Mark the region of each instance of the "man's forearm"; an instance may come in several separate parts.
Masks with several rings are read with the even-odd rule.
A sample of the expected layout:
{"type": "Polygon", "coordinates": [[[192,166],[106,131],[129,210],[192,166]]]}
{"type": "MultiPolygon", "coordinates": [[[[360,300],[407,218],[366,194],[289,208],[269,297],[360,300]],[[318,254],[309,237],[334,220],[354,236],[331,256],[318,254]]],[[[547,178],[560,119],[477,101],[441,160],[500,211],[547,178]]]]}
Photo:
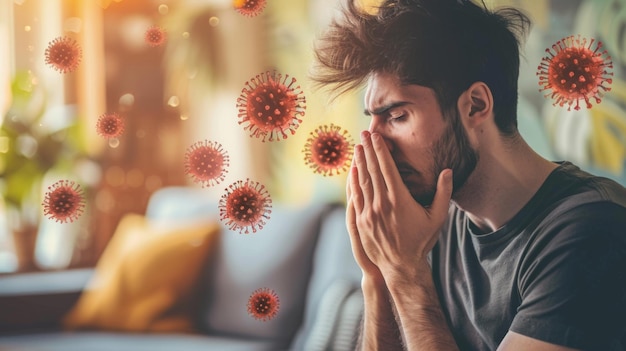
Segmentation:
{"type": "Polygon", "coordinates": [[[365,278],[362,285],[364,296],[364,315],[358,350],[366,351],[375,350],[388,350],[390,351],[403,350],[400,331],[399,327],[396,321],[389,295],[386,287],[383,282],[378,284],[365,278]]]}
{"type": "Polygon", "coordinates": [[[424,264],[414,277],[399,277],[390,280],[388,285],[391,297],[394,302],[404,340],[407,350],[450,351],[457,351],[458,347],[451,333],[439,301],[428,264],[424,264]]]}

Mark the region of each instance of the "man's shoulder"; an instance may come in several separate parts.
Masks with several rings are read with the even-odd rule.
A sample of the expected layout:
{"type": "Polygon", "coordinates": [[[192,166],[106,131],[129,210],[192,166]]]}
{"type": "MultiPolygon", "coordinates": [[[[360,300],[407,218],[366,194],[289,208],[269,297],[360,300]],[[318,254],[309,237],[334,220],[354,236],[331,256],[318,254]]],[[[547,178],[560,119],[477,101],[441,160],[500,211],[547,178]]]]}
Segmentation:
{"type": "Polygon", "coordinates": [[[553,173],[545,183],[551,186],[544,187],[540,190],[555,195],[556,210],[566,211],[581,206],[588,208],[593,207],[595,203],[613,203],[618,206],[626,208],[626,188],[614,180],[604,177],[595,175],[580,169],[578,166],[568,162],[563,162],[559,166],[553,173]]]}

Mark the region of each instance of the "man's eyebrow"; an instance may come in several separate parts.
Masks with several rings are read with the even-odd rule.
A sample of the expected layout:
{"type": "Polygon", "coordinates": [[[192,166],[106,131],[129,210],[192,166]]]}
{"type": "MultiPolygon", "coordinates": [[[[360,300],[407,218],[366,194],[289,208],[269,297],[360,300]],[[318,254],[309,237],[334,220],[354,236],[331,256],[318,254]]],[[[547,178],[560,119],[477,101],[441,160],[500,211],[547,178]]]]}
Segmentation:
{"type": "Polygon", "coordinates": [[[371,111],[367,109],[364,110],[364,114],[367,116],[376,115],[381,115],[387,112],[392,109],[403,106],[408,104],[410,102],[404,101],[397,101],[399,102],[395,102],[385,105],[384,105],[371,111]]]}

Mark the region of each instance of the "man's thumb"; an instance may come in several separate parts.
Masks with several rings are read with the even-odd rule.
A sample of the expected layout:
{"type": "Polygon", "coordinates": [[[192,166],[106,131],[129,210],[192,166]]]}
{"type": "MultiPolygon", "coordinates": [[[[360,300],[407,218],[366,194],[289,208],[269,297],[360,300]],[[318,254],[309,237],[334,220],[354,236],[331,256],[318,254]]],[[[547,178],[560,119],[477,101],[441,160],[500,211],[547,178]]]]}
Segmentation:
{"type": "Polygon", "coordinates": [[[437,184],[437,188],[435,196],[433,202],[431,206],[431,214],[436,216],[440,215],[443,217],[447,216],[450,201],[453,190],[453,173],[451,169],[444,169],[439,175],[437,184]]]}

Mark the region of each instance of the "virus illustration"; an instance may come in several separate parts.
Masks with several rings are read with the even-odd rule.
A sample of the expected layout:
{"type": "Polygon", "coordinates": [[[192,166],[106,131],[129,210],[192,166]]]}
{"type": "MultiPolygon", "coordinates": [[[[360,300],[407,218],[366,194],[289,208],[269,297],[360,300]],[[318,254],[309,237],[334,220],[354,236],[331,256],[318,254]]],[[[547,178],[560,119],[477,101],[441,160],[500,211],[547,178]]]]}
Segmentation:
{"type": "Polygon", "coordinates": [[[242,232],[245,227],[245,234],[249,233],[250,228],[254,234],[258,230],[262,229],[269,217],[271,210],[271,199],[269,194],[262,184],[245,179],[246,181],[239,180],[229,186],[229,188],[225,189],[226,193],[220,198],[219,205],[220,219],[232,230],[242,232]]]}
{"type": "Polygon", "coordinates": [[[275,72],[271,73],[269,71],[258,75],[245,84],[241,94],[237,101],[239,124],[247,123],[244,129],[252,131],[250,135],[265,140],[269,134],[269,141],[278,140],[287,138],[287,130],[293,135],[302,121],[299,117],[304,115],[306,107],[306,100],[299,85],[294,87],[296,78],[291,78],[288,84],[289,75],[283,76],[275,72]]]}
{"type": "Polygon", "coordinates": [[[247,308],[250,315],[256,319],[266,321],[275,317],[278,312],[280,303],[279,298],[275,292],[268,288],[259,288],[253,292],[249,299],[247,308]]]}
{"type": "Polygon", "coordinates": [[[584,99],[587,108],[591,108],[590,98],[594,99],[596,103],[600,103],[604,92],[609,91],[613,73],[608,71],[614,67],[611,59],[606,50],[601,51],[602,43],[598,41],[594,47],[595,39],[587,40],[587,38],[570,36],[556,42],[551,48],[545,50],[550,55],[543,58],[538,68],[540,91],[551,90],[545,97],[551,97],[554,101],[554,105],[564,106],[568,104],[568,111],[575,102],[575,111],[580,109],[579,102],[584,99]]]}
{"type": "Polygon", "coordinates": [[[163,28],[156,26],[152,26],[146,30],[145,35],[145,40],[150,46],[155,47],[160,46],[166,42],[167,38],[167,34],[163,28]]]}
{"type": "Polygon", "coordinates": [[[303,150],[305,163],[313,169],[314,173],[318,173],[325,176],[330,175],[339,174],[349,168],[351,159],[353,154],[353,141],[348,132],[333,124],[318,127],[314,132],[311,132],[303,150]]]}
{"type": "Polygon", "coordinates": [[[229,157],[226,151],[222,149],[222,145],[216,142],[206,140],[197,142],[190,146],[187,150],[185,157],[185,173],[191,176],[194,182],[201,184],[204,187],[212,186],[218,184],[224,180],[229,164],[229,157]]]}
{"type": "Polygon", "coordinates": [[[49,219],[53,219],[60,223],[72,222],[78,218],[83,212],[85,204],[84,199],[83,192],[79,185],[72,181],[66,180],[61,180],[48,187],[48,191],[45,195],[44,202],[42,203],[44,210],[44,215],[48,216],[49,219]]]}
{"type": "Polygon", "coordinates": [[[58,71],[62,73],[68,73],[74,71],[78,66],[82,57],[82,51],[76,40],[68,37],[57,37],[49,43],[45,51],[45,63],[51,66],[58,71]]]}
{"type": "Polygon", "coordinates": [[[99,135],[105,138],[109,139],[118,137],[123,133],[124,129],[124,120],[116,113],[105,113],[98,118],[96,125],[96,129],[99,135]]]}
{"type": "Polygon", "coordinates": [[[264,9],[266,4],[266,0],[233,0],[233,5],[236,10],[241,14],[250,17],[254,17],[260,14],[264,9]]]}

